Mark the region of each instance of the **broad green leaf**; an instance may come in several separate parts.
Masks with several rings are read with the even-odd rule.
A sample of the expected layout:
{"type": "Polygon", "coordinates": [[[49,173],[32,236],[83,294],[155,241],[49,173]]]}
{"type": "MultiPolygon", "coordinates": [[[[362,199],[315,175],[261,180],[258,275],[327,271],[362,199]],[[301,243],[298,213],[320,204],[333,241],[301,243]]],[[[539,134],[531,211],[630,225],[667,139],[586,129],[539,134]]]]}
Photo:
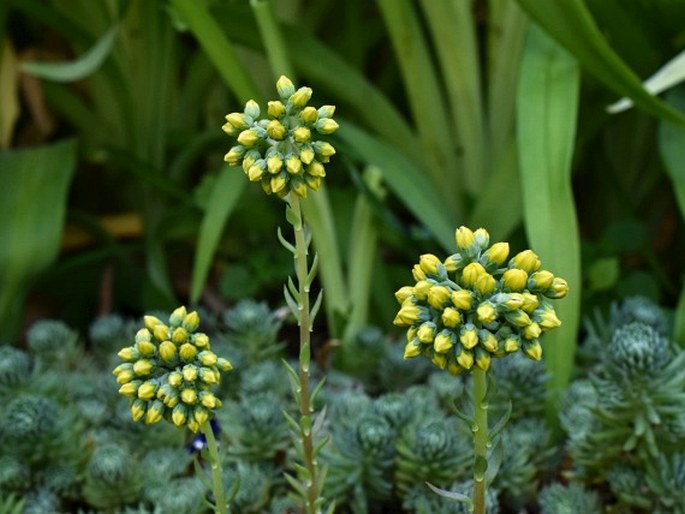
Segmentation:
{"type": "Polygon", "coordinates": [[[31,279],[50,265],[57,257],[60,246],[66,211],[68,193],[76,162],[76,144],[72,139],[56,144],[17,150],[0,151],[0,252],[0,337],[10,337],[20,324],[24,298],[31,279]]]}
{"type": "MultiPolygon", "coordinates": [[[[658,94],[684,81],[685,79],[685,49],[667,63],[643,83],[645,89],[652,94],[658,94]]],[[[623,98],[612,105],[608,106],[607,111],[611,113],[617,113],[625,111],[633,106],[633,101],[628,98],[623,98]]]]}
{"type": "Polygon", "coordinates": [[[110,53],[114,44],[119,29],[115,26],[110,29],[94,44],[92,48],[85,53],[79,58],[74,61],[66,62],[24,62],[21,66],[22,71],[36,76],[45,79],[57,82],[71,82],[80,80],[90,75],[98,69],[110,53]]]}
{"type": "Polygon", "coordinates": [[[637,106],[652,114],[685,126],[685,116],[652,95],[642,87],[641,81],[636,75],[614,51],[603,36],[587,8],[582,0],[551,1],[547,0],[518,0],[519,3],[546,32],[575,56],[583,68],[619,95],[631,98],[637,106]]]}
{"type": "Polygon", "coordinates": [[[543,343],[546,364],[552,375],[551,388],[557,393],[563,389],[569,381],[572,370],[580,311],[580,243],[571,180],[571,163],[575,137],[580,75],[576,60],[555,42],[536,25],[530,25],[526,43],[517,93],[517,130],[525,228],[531,248],[539,254],[545,268],[568,281],[570,288],[569,296],[554,305],[563,324],[561,328],[544,336],[543,343]]]}
{"type": "Polygon", "coordinates": [[[382,171],[385,183],[403,202],[407,207],[433,234],[438,242],[448,251],[452,251],[454,244],[454,222],[440,201],[441,197],[434,186],[420,169],[407,160],[392,147],[365,132],[350,122],[345,122],[344,129],[339,132],[338,137],[348,143],[368,164],[376,166],[382,171]]]}
{"type": "Polygon", "coordinates": [[[190,303],[195,304],[199,301],[217,248],[228,219],[243,191],[247,182],[241,169],[227,166],[223,166],[215,182],[211,193],[204,208],[205,212],[200,227],[195,251],[190,290],[190,303]]]}

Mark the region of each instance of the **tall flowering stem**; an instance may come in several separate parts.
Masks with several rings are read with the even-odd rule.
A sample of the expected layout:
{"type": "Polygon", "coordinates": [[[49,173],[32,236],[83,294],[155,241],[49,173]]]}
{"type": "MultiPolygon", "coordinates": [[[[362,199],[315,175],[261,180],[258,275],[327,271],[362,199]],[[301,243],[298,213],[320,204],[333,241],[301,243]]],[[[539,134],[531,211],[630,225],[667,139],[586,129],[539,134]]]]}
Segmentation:
{"type": "Polygon", "coordinates": [[[405,286],[395,293],[401,307],[393,323],[408,330],[404,358],[409,359],[422,355],[428,358],[438,367],[456,375],[462,372],[473,372],[474,418],[464,417],[474,432],[474,482],[472,498],[434,488],[438,494],[469,503],[476,514],[484,514],[487,483],[494,478],[495,469],[488,469],[488,451],[506,421],[506,416],[489,432],[487,409],[487,373],[493,360],[521,350],[531,359],[540,360],[542,356],[541,335],[560,326],[561,322],[549,300],[561,299],[569,292],[566,281],[541,268],[541,261],[532,250],[521,251],[509,260],[509,244],[501,241],[490,246],[490,236],[484,228],[474,231],[462,226],[455,233],[457,252],[443,260],[431,254],[422,255],[412,271],[415,281],[414,286],[405,286]]]}
{"type": "Polygon", "coordinates": [[[223,129],[228,135],[236,137],[238,144],[230,149],[224,159],[231,165],[240,166],[250,181],[259,183],[265,194],[274,194],[286,201],[286,219],[294,231],[294,244],[286,240],[279,229],[278,236],[283,246],[293,254],[296,280],[289,279],[283,290],[287,304],[298,321],[300,333],[299,366],[297,372],[286,362],[295,398],[300,410],[299,421],[285,414],[295,436],[295,441],[302,463],[297,469],[297,477],[285,474],[293,489],[303,498],[304,509],[307,514],[319,514],[325,501],[321,496],[325,471],[319,468],[316,457],[326,441],[316,441],[316,435],[323,422],[323,412],[314,419],[313,402],[321,384],[312,391],[310,386],[311,334],[313,322],[322,300],[321,291],[314,304],[310,303],[310,289],[318,268],[318,256],[315,255],[310,265],[308,252],[311,236],[302,214],[301,199],[306,197],[309,191],[317,191],[326,173],[324,166],[336,152],[329,142],[321,140],[319,136],[331,134],[338,129],[338,125],[332,118],[336,107],[327,104],[317,109],[308,105],[313,91],[307,87],[296,88],[287,77],[281,75],[276,85],[280,99],[268,103],[266,117],[262,118],[260,107],[252,100],[248,101],[243,112],[228,114],[223,129]]]}

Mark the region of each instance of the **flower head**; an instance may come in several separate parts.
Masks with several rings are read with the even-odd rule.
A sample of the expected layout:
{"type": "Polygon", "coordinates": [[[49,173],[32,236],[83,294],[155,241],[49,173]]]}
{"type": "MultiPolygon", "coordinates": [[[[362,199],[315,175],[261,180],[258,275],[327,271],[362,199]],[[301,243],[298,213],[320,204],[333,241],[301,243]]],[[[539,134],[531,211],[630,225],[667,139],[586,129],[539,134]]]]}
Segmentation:
{"type": "Polygon", "coordinates": [[[549,300],[564,297],[569,289],[566,281],[541,268],[541,260],[530,249],[520,252],[507,261],[509,244],[500,241],[490,245],[490,236],[484,228],[473,231],[461,226],[455,233],[457,252],[443,261],[430,254],[422,255],[412,272],[416,283],[412,286],[404,286],[395,295],[401,307],[394,321],[396,325],[407,328],[407,341],[404,354],[406,359],[423,355],[442,369],[447,369],[453,374],[476,367],[488,371],[492,360],[520,350],[531,359],[538,360],[543,356],[539,339],[542,334],[562,324],[549,300]]]}
{"type": "Polygon", "coordinates": [[[218,383],[222,372],[228,372],[233,368],[228,360],[218,357],[210,348],[209,338],[203,333],[196,332],[200,322],[199,316],[195,311],[188,313],[184,307],[179,307],[170,315],[168,325],[153,316],[144,316],[144,327],[137,332],[134,345],[122,349],[118,355],[124,362],[112,370],[120,386],[119,393],[129,399],[133,420],[153,424],[164,418],[179,427],[188,426],[194,433],[213,415],[213,411],[221,406],[221,402],[210,391],[212,385],[218,383]]]}
{"type": "Polygon", "coordinates": [[[281,75],[276,85],[280,100],[268,102],[267,117],[260,119],[260,107],[252,100],[248,101],[242,113],[232,113],[226,116],[226,122],[222,128],[230,136],[236,138],[238,144],[232,147],[225,156],[225,161],[234,166],[240,165],[251,182],[259,182],[266,194],[274,193],[284,198],[291,192],[305,198],[309,189],[318,190],[325,171],[324,165],[336,151],[329,142],[319,140],[317,136],[333,134],[338,128],[338,124],[332,118],[335,106],[325,105],[317,109],[308,105],[312,95],[312,89],[307,87],[296,88],[290,79],[281,75]]]}

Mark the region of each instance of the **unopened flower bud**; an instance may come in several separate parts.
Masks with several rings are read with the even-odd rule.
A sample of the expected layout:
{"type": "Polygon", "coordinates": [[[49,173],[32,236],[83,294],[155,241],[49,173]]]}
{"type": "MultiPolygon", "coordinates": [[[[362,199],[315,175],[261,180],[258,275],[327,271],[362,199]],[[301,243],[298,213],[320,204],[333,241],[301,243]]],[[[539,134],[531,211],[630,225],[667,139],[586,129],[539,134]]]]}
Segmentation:
{"type": "Polygon", "coordinates": [[[417,321],[421,312],[421,308],[419,306],[412,304],[406,304],[408,305],[403,305],[393,321],[393,324],[400,327],[407,327],[411,325],[417,321]]]}
{"type": "Polygon", "coordinates": [[[290,156],[285,159],[286,169],[290,174],[297,174],[301,172],[302,168],[302,163],[296,156],[290,156]]]}
{"type": "Polygon", "coordinates": [[[300,114],[301,119],[308,124],[312,124],[316,122],[319,116],[316,108],[309,106],[304,108],[300,114]]]}
{"type": "Polygon", "coordinates": [[[206,408],[213,409],[217,408],[220,402],[219,401],[214,394],[208,391],[202,391],[199,396],[201,404],[206,408]]]}
{"type": "Polygon", "coordinates": [[[480,248],[478,249],[484,250],[488,247],[490,239],[489,234],[486,229],[482,228],[478,228],[474,233],[475,244],[480,248]]]}
{"type": "Polygon", "coordinates": [[[477,367],[484,371],[488,371],[491,365],[491,356],[488,352],[479,350],[481,349],[476,349],[476,354],[475,363],[477,367]]]}
{"type": "Polygon", "coordinates": [[[454,345],[454,341],[453,336],[451,332],[447,330],[443,330],[439,332],[435,338],[433,346],[435,352],[442,353],[447,353],[454,345]]]}
{"type": "Polygon", "coordinates": [[[284,75],[281,75],[278,80],[276,84],[277,91],[280,97],[285,100],[295,93],[295,88],[292,82],[289,78],[284,75]]]}
{"type": "Polygon", "coordinates": [[[139,351],[134,347],[126,347],[121,350],[117,354],[119,358],[125,361],[130,362],[137,360],[140,356],[139,351]]]}
{"type": "Polygon", "coordinates": [[[501,277],[502,285],[505,290],[514,291],[518,292],[523,290],[526,286],[528,278],[528,274],[524,270],[516,268],[512,268],[505,271],[501,277]]]}
{"type": "Polygon", "coordinates": [[[191,383],[195,381],[198,377],[198,369],[195,365],[189,364],[184,366],[182,370],[182,374],[184,382],[191,383]]]}
{"type": "Polygon", "coordinates": [[[182,373],[178,372],[179,371],[175,371],[171,373],[170,373],[167,379],[167,382],[174,388],[178,388],[183,382],[183,378],[182,373]]]}
{"type": "Polygon", "coordinates": [[[478,278],[482,275],[487,273],[481,263],[473,262],[464,267],[462,274],[462,281],[465,287],[471,287],[475,286],[478,278]]]}
{"type": "Polygon", "coordinates": [[[463,327],[460,332],[459,339],[462,345],[466,349],[471,349],[478,344],[478,338],[477,333],[474,327],[470,323],[463,327]]]}
{"type": "Polygon", "coordinates": [[[181,399],[185,404],[190,405],[194,405],[197,401],[197,393],[195,389],[187,388],[182,390],[180,395],[181,399]]]}
{"type": "Polygon", "coordinates": [[[445,355],[438,353],[434,353],[431,358],[432,362],[439,368],[441,369],[445,369],[447,364],[447,359],[445,355]]]}
{"type": "Polygon", "coordinates": [[[479,337],[481,345],[485,348],[488,352],[493,353],[497,352],[499,344],[498,343],[497,337],[488,330],[483,329],[479,331],[479,337]]]}
{"type": "Polygon", "coordinates": [[[317,161],[313,161],[308,165],[307,170],[308,174],[314,177],[322,178],[326,176],[325,168],[321,162],[317,161]]]}
{"type": "Polygon", "coordinates": [[[401,304],[407,299],[411,297],[414,293],[414,288],[410,286],[404,286],[395,292],[395,297],[400,304],[401,304]]]}
{"type": "Polygon", "coordinates": [[[195,421],[201,426],[208,421],[209,417],[209,411],[204,407],[199,405],[194,408],[193,413],[195,421]]]}
{"type": "Polygon", "coordinates": [[[208,367],[212,366],[217,363],[218,357],[211,351],[207,350],[199,353],[198,357],[200,361],[203,365],[208,367]]]}
{"type": "Polygon", "coordinates": [[[179,353],[180,358],[185,362],[192,361],[195,357],[197,353],[197,348],[191,343],[185,343],[180,346],[179,353]]]}
{"type": "Polygon", "coordinates": [[[281,157],[277,152],[267,158],[266,161],[268,171],[272,174],[275,174],[280,172],[283,166],[283,161],[281,157]]]}
{"type": "Polygon", "coordinates": [[[463,264],[463,258],[460,253],[455,253],[447,258],[444,262],[444,265],[447,272],[453,273],[461,269],[463,264]]]}
{"type": "Polygon", "coordinates": [[[404,360],[408,359],[413,358],[421,354],[421,344],[417,342],[411,341],[405,345],[404,352],[404,360]]]}
{"type": "Polygon", "coordinates": [[[426,274],[437,275],[439,271],[439,267],[443,265],[436,256],[432,254],[424,254],[420,256],[419,264],[421,268],[426,274]]]}
{"type": "Polygon", "coordinates": [[[150,381],[144,381],[138,389],[137,393],[138,397],[142,400],[150,400],[155,397],[157,390],[157,385],[150,381]]]}
{"type": "Polygon", "coordinates": [[[467,290],[464,289],[460,290],[451,292],[451,300],[453,304],[456,308],[461,310],[466,311],[470,310],[473,302],[473,295],[467,290]]]}
{"type": "Polygon", "coordinates": [[[187,313],[185,306],[180,306],[174,310],[171,314],[169,318],[169,322],[172,327],[176,327],[180,326],[187,313]]]}
{"type": "Polygon", "coordinates": [[[473,353],[469,351],[462,349],[460,353],[456,356],[457,363],[463,368],[467,370],[471,369],[474,363],[473,353]]]}
{"type": "Polygon", "coordinates": [[[321,118],[332,118],[334,114],[336,107],[332,105],[322,105],[318,110],[318,116],[321,118]]]}
{"type": "Polygon", "coordinates": [[[462,251],[467,252],[472,246],[475,242],[475,236],[473,232],[469,228],[464,226],[460,226],[456,231],[455,236],[457,248],[462,251]]]}
{"type": "MultiPolygon", "coordinates": [[[[310,148],[308,145],[301,149],[299,154],[299,158],[303,164],[307,165],[311,164],[314,160],[315,154],[311,147],[310,148]]],[[[318,175],[313,172],[312,168],[308,168],[309,173],[315,176],[325,176],[325,172],[323,172],[323,166],[321,166],[321,170],[323,173],[323,175],[318,175]]]]}
{"type": "Polygon", "coordinates": [[[450,307],[446,307],[442,312],[441,316],[441,320],[444,326],[448,328],[454,328],[458,326],[461,322],[461,315],[457,309],[450,307]]]}
{"type": "Polygon", "coordinates": [[[290,101],[291,101],[293,105],[300,107],[304,107],[310,99],[313,92],[311,88],[307,87],[301,87],[290,97],[290,101]]]}
{"type": "Polygon", "coordinates": [[[137,360],[133,365],[133,369],[137,376],[145,376],[149,375],[154,368],[154,364],[149,360],[145,359],[137,360]]]}
{"type": "Polygon", "coordinates": [[[227,359],[220,357],[219,357],[217,361],[216,365],[219,370],[223,372],[228,372],[232,370],[233,368],[232,364],[227,359]]]}
{"type": "Polygon", "coordinates": [[[218,384],[220,379],[219,374],[210,368],[202,367],[199,372],[200,380],[207,384],[218,384]]]}
{"type": "Polygon", "coordinates": [[[316,124],[316,129],[319,133],[328,135],[334,133],[339,127],[338,123],[335,120],[328,118],[318,120],[316,124]]]}
{"type": "Polygon", "coordinates": [[[172,416],[172,420],[174,424],[178,427],[182,426],[186,423],[187,417],[187,410],[186,406],[182,404],[179,404],[173,408],[172,416]]]}
{"type": "Polygon", "coordinates": [[[428,303],[434,308],[439,310],[443,307],[445,302],[446,302],[450,299],[451,293],[447,287],[443,286],[434,286],[429,289],[427,299],[428,303]]]}
{"type": "MultiPolygon", "coordinates": [[[[268,122],[266,129],[267,135],[274,140],[281,141],[285,138],[287,131],[286,129],[280,121],[274,119],[268,122]]],[[[238,140],[240,141],[240,137],[238,140]]]]}
{"type": "Polygon", "coordinates": [[[523,299],[523,303],[520,309],[528,314],[532,314],[539,305],[539,298],[535,295],[529,292],[520,293],[523,299]]]}
{"type": "Polygon", "coordinates": [[[478,307],[476,311],[478,319],[481,323],[488,324],[493,322],[497,317],[497,312],[493,304],[489,302],[482,302],[478,307]]]}
{"type": "Polygon", "coordinates": [[[532,322],[530,318],[527,313],[522,310],[515,310],[504,314],[507,321],[518,327],[524,327],[530,325],[532,322]]]}
{"type": "Polygon", "coordinates": [[[245,147],[241,145],[237,145],[232,147],[229,151],[224,157],[224,161],[228,163],[231,166],[237,166],[240,162],[241,159],[245,153],[245,147]]]}
{"type": "Polygon", "coordinates": [[[567,281],[559,277],[555,277],[553,281],[549,290],[544,293],[547,297],[554,299],[560,299],[565,297],[568,293],[569,288],[567,281]]]}
{"type": "Polygon", "coordinates": [[[228,114],[225,118],[230,125],[235,129],[243,130],[249,126],[246,118],[244,113],[235,112],[228,114]]]}
{"type": "Polygon", "coordinates": [[[493,292],[496,286],[496,281],[493,276],[485,272],[477,277],[474,287],[481,295],[487,295],[493,292]]]}
{"type": "Polygon", "coordinates": [[[177,351],[176,345],[170,341],[165,341],[160,344],[159,349],[159,354],[162,360],[169,362],[173,361],[176,357],[177,351]]]}
{"type": "Polygon", "coordinates": [[[281,101],[268,101],[268,107],[267,112],[270,117],[275,118],[280,118],[285,112],[285,107],[281,101]]]}
{"type": "Polygon", "coordinates": [[[539,269],[541,265],[541,262],[538,256],[531,250],[526,250],[519,253],[510,260],[510,265],[516,268],[526,271],[526,273],[531,274],[539,269]]]}
{"type": "Polygon", "coordinates": [[[202,333],[197,333],[192,335],[191,339],[193,343],[196,347],[200,349],[209,348],[209,338],[206,334],[202,333]]]}
{"type": "Polygon", "coordinates": [[[141,383],[140,381],[133,381],[122,385],[118,391],[122,396],[129,397],[133,397],[137,396],[137,392],[139,387],[141,383]]]}
{"type": "Polygon", "coordinates": [[[182,328],[189,332],[193,332],[199,328],[200,323],[200,319],[198,314],[195,310],[186,315],[183,319],[182,324],[182,328]]]}
{"type": "Polygon", "coordinates": [[[424,322],[419,328],[417,334],[419,341],[425,344],[432,343],[435,335],[436,327],[435,323],[431,322],[424,322]]]}
{"type": "Polygon", "coordinates": [[[335,148],[331,144],[327,142],[317,141],[314,145],[314,149],[315,153],[320,155],[324,157],[330,157],[336,153],[335,148]]]}
{"type": "Polygon", "coordinates": [[[558,318],[554,309],[551,305],[545,305],[543,308],[538,310],[533,313],[533,319],[537,321],[543,331],[551,330],[560,326],[562,321],[558,318]]]}
{"type": "Polygon", "coordinates": [[[153,424],[159,422],[162,418],[164,411],[164,405],[160,400],[156,400],[151,403],[147,410],[145,417],[145,424],[153,424]]]}
{"type": "Polygon", "coordinates": [[[145,328],[147,328],[150,332],[154,333],[154,330],[157,325],[163,325],[163,324],[157,317],[149,315],[145,315],[147,316],[144,316],[144,322],[145,328]]]}
{"type": "Polygon", "coordinates": [[[141,341],[136,343],[136,346],[141,355],[148,357],[154,356],[156,352],[156,348],[155,344],[149,341],[141,341]]]}
{"type": "Polygon", "coordinates": [[[143,329],[138,330],[135,336],[135,342],[137,343],[145,341],[150,341],[152,340],[152,336],[151,332],[147,329],[145,328],[141,328],[143,329]]]}
{"type": "Polygon", "coordinates": [[[539,337],[541,333],[541,328],[539,324],[535,322],[531,322],[530,324],[522,328],[522,335],[525,339],[530,340],[535,339],[539,337]]]}
{"type": "Polygon", "coordinates": [[[238,136],[237,140],[239,144],[247,148],[253,147],[260,139],[258,134],[256,130],[252,129],[242,130],[238,136]]]}
{"type": "Polygon", "coordinates": [[[499,242],[492,245],[484,254],[484,264],[489,265],[501,266],[506,260],[508,256],[509,252],[509,244],[506,242],[499,242]]]}
{"type": "Polygon", "coordinates": [[[301,126],[292,131],[293,139],[298,143],[306,143],[310,141],[311,137],[311,132],[309,128],[301,126]]]}
{"type": "Polygon", "coordinates": [[[543,354],[542,348],[538,340],[532,340],[530,341],[525,341],[523,344],[523,350],[529,358],[538,361],[542,358],[542,352],[543,354]]]}
{"type": "Polygon", "coordinates": [[[544,270],[539,270],[541,271],[534,272],[530,277],[528,281],[528,288],[537,291],[546,290],[551,287],[552,283],[554,279],[554,275],[548,271],[544,270]]]}
{"type": "Polygon", "coordinates": [[[258,104],[253,100],[248,100],[245,105],[244,113],[248,116],[254,120],[260,117],[260,108],[258,104]]]}
{"type": "Polygon", "coordinates": [[[130,409],[132,417],[134,421],[138,421],[144,416],[146,411],[147,403],[141,400],[135,399],[131,405],[130,409]]]}
{"type": "Polygon", "coordinates": [[[160,341],[169,340],[170,330],[166,325],[162,324],[159,324],[154,327],[153,332],[156,340],[160,341]]]}
{"type": "Polygon", "coordinates": [[[521,347],[521,342],[519,337],[515,335],[510,335],[505,339],[504,344],[504,349],[507,353],[511,353],[517,351],[521,347]]]}

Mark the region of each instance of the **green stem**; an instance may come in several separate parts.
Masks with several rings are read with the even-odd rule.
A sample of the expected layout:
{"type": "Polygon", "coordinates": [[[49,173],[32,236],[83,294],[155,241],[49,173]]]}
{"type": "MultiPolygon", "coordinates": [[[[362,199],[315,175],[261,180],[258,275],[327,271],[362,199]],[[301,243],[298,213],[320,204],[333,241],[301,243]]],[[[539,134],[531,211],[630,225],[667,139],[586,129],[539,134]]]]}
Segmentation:
{"type": "Polygon", "coordinates": [[[487,467],[488,428],[487,413],[488,406],[485,398],[487,391],[487,381],[486,372],[477,368],[473,370],[473,392],[474,400],[475,420],[473,428],[474,434],[474,474],[473,497],[473,514],[485,514],[485,495],[486,491],[485,474],[487,467]]]}
{"type": "Polygon", "coordinates": [[[288,200],[298,222],[293,225],[295,234],[295,250],[294,259],[300,299],[298,306],[299,313],[300,343],[299,376],[300,381],[299,394],[299,402],[301,418],[301,437],[304,465],[309,475],[308,479],[304,484],[307,491],[307,496],[305,509],[308,514],[317,514],[319,511],[317,507],[319,498],[317,468],[314,456],[314,449],[311,418],[313,411],[310,394],[309,381],[309,370],[311,350],[310,328],[310,309],[308,277],[308,246],[305,233],[305,226],[299,199],[295,194],[291,193],[288,200]]]}
{"type": "Polygon", "coordinates": [[[228,510],[223,487],[221,462],[218,451],[218,446],[209,420],[201,425],[201,432],[206,436],[212,479],[212,487],[216,506],[215,510],[216,514],[227,514],[228,510]]]}

